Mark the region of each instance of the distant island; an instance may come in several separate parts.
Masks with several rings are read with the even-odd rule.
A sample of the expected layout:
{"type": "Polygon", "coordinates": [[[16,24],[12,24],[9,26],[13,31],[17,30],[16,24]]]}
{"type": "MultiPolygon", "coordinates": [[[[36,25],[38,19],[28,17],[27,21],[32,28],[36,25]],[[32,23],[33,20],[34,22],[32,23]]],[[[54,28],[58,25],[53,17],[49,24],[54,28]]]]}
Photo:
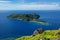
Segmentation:
{"type": "Polygon", "coordinates": [[[12,14],[6,17],[10,18],[20,20],[31,22],[37,22],[43,24],[49,24],[47,22],[40,19],[39,20],[40,16],[40,15],[33,13],[35,14],[12,14]]]}

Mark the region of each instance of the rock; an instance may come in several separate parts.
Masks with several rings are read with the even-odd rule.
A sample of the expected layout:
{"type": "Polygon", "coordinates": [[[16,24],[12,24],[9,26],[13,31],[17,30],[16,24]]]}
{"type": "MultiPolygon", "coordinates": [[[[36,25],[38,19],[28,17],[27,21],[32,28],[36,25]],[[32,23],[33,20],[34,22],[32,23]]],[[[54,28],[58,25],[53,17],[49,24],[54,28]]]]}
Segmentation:
{"type": "Polygon", "coordinates": [[[59,29],[60,31],[60,28],[59,29]]]}
{"type": "Polygon", "coordinates": [[[42,28],[38,28],[40,29],[35,30],[33,34],[34,37],[35,35],[43,33],[44,30],[42,28]]]}
{"type": "Polygon", "coordinates": [[[58,39],[50,39],[53,40],[60,40],[60,38],[56,38],[58,39]]]}
{"type": "Polygon", "coordinates": [[[60,32],[58,32],[54,35],[57,36],[55,35],[60,35],[60,32]]]}
{"type": "Polygon", "coordinates": [[[59,40],[60,40],[60,38],[56,39],[59,40]]]}
{"type": "Polygon", "coordinates": [[[60,40],[60,38],[57,38],[57,40],[60,40]]]}
{"type": "Polygon", "coordinates": [[[60,35],[60,32],[58,32],[57,35],[60,35]]]}

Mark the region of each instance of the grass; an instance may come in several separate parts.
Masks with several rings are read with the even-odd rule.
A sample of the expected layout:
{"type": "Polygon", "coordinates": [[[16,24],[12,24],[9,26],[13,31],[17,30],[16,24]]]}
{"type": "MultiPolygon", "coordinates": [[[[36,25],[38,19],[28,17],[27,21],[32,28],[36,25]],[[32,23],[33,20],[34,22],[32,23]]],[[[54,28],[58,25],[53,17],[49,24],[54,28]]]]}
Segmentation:
{"type": "Polygon", "coordinates": [[[15,39],[18,40],[42,40],[43,39],[47,40],[50,39],[48,40],[56,39],[60,38],[60,34],[58,34],[60,31],[60,30],[47,30],[45,31],[41,34],[39,34],[35,36],[24,36],[20,38],[15,39]]]}

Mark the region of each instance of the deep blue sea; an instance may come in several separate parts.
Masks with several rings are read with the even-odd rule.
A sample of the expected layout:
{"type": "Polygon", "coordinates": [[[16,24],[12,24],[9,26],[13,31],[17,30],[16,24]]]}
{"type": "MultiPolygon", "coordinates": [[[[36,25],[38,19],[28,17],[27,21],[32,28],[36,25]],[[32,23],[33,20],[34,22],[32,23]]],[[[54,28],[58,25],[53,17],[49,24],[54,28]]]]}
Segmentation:
{"type": "Polygon", "coordinates": [[[12,10],[8,11],[7,10],[3,11],[0,11],[0,38],[7,37],[19,37],[27,35],[32,35],[32,34],[34,31],[35,30],[39,28],[43,28],[45,30],[51,30],[60,28],[60,10],[44,10],[46,11],[42,10],[24,10],[26,11],[22,10],[12,10]],[[20,20],[10,19],[6,17],[12,14],[23,14],[21,13],[25,14],[23,13],[28,14],[32,13],[30,14],[35,13],[41,16],[40,19],[44,20],[50,24],[51,25],[43,25],[38,23],[32,22],[27,22],[20,20]]]}

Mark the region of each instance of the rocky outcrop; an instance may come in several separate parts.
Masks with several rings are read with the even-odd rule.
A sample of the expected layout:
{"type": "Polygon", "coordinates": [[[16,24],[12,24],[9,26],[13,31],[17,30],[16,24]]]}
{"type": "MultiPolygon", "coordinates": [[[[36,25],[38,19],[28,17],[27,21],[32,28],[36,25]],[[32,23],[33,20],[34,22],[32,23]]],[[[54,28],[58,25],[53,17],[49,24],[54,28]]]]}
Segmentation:
{"type": "Polygon", "coordinates": [[[33,34],[33,36],[43,33],[45,31],[41,28],[40,28],[36,30],[35,30],[33,34]]]}

